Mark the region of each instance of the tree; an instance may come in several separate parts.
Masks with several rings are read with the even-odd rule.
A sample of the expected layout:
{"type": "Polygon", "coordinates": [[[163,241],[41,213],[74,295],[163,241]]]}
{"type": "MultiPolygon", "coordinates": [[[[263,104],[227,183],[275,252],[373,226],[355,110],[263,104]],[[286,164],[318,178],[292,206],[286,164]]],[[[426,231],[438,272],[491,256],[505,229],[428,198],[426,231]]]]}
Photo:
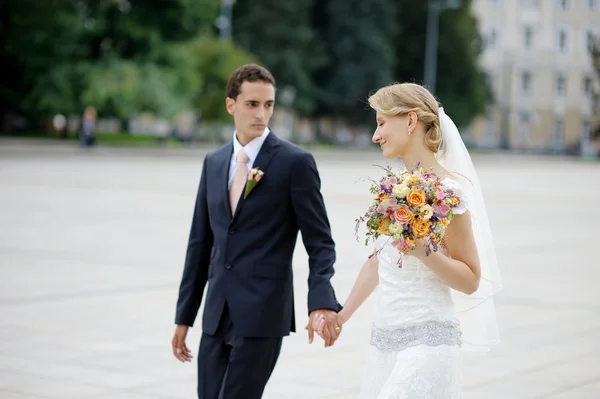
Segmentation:
{"type": "Polygon", "coordinates": [[[70,6],[72,2],[68,0],[58,0],[39,2],[32,0],[5,0],[0,3],[1,32],[0,37],[0,50],[2,61],[2,68],[0,89],[2,93],[1,111],[3,115],[9,112],[15,113],[24,112],[34,113],[37,101],[35,87],[41,77],[50,72],[57,63],[62,63],[68,60],[76,47],[77,37],[81,24],[76,14],[65,12],[70,6]]]}
{"type": "Polygon", "coordinates": [[[319,2],[315,7],[314,23],[321,36],[326,38],[327,52],[333,56],[325,67],[318,70],[315,75],[318,86],[322,88],[319,94],[319,106],[316,115],[329,115],[342,116],[355,123],[364,123],[371,115],[365,109],[365,100],[369,92],[393,81],[396,60],[393,42],[396,33],[396,1],[388,0],[328,0],[319,2]]]}
{"type": "Polygon", "coordinates": [[[188,44],[184,50],[193,57],[192,63],[198,76],[202,76],[199,86],[193,97],[193,102],[205,121],[230,121],[231,117],[228,113],[225,106],[226,86],[231,72],[244,64],[257,62],[255,57],[244,51],[231,41],[220,41],[211,35],[207,35],[188,44]]]}
{"type": "Polygon", "coordinates": [[[106,0],[6,0],[1,5],[6,24],[1,30],[2,52],[9,59],[8,69],[21,71],[18,81],[5,90],[13,102],[2,106],[6,109],[15,109],[40,118],[57,113],[80,113],[86,105],[94,105],[100,112],[124,118],[142,110],[151,110],[163,116],[170,116],[184,107],[192,106],[195,95],[200,86],[198,71],[192,63],[196,58],[182,50],[181,46],[211,30],[218,14],[219,0],[106,0]]]}
{"type": "MultiPolygon", "coordinates": [[[[480,51],[480,40],[476,20],[471,10],[471,0],[463,0],[459,9],[444,11],[440,18],[439,45],[437,69],[437,89],[435,95],[458,126],[466,126],[479,114],[484,113],[490,91],[486,84],[485,77],[478,63],[480,51]]],[[[422,83],[424,74],[425,49],[427,22],[427,12],[428,2],[416,2],[408,0],[400,0],[400,6],[398,23],[399,29],[395,42],[398,62],[395,73],[396,80],[422,83]]]]}
{"type": "Polygon", "coordinates": [[[255,55],[258,61],[272,72],[276,80],[278,88],[289,86],[294,88],[296,92],[293,107],[301,114],[310,114],[315,108],[315,97],[319,90],[313,79],[313,72],[328,61],[323,44],[316,34],[311,25],[311,16],[314,0],[296,0],[292,1],[266,0],[259,2],[248,0],[237,0],[233,9],[233,36],[236,42],[245,50],[255,55]]]}

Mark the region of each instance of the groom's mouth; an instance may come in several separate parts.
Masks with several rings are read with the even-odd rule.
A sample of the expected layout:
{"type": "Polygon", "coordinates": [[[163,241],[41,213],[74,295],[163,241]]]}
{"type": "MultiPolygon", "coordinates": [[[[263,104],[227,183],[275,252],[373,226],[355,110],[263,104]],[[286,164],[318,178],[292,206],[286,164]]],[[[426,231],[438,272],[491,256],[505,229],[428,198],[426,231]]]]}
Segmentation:
{"type": "Polygon", "coordinates": [[[264,129],[265,127],[265,125],[263,124],[253,124],[252,127],[255,128],[260,129],[264,129]]]}

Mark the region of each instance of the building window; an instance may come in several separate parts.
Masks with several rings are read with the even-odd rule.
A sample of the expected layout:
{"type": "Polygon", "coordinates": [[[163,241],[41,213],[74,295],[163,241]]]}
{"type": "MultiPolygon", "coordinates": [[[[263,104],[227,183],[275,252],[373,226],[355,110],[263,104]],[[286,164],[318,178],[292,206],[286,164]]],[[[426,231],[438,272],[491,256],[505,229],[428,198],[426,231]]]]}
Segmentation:
{"type": "Polygon", "coordinates": [[[589,29],[586,33],[586,48],[589,53],[592,53],[594,50],[596,40],[595,36],[592,31],[589,31],[589,29]]]}
{"type": "Polygon", "coordinates": [[[568,50],[568,35],[566,29],[560,29],[558,35],[558,47],[560,52],[565,54],[568,50]]]}
{"type": "Polygon", "coordinates": [[[582,120],[581,125],[581,136],[585,142],[589,142],[591,139],[591,127],[590,122],[586,120],[582,120]]]}
{"type": "Polygon", "coordinates": [[[555,122],[553,132],[552,141],[552,145],[554,149],[558,149],[562,148],[563,141],[564,135],[564,124],[563,119],[559,118],[555,120],[555,122]]]}
{"type": "Polygon", "coordinates": [[[492,113],[488,111],[486,115],[486,143],[494,143],[495,139],[495,128],[494,119],[492,113]]]}
{"type": "Polygon", "coordinates": [[[588,0],[586,1],[587,5],[587,9],[591,11],[593,11],[597,10],[598,5],[598,1],[596,0],[588,0]]]}
{"type": "Polygon", "coordinates": [[[497,32],[495,28],[491,28],[491,29],[488,34],[484,41],[484,48],[487,49],[493,49],[496,47],[497,41],[497,36],[498,36],[497,32]]]}
{"type": "Polygon", "coordinates": [[[556,88],[557,94],[561,96],[565,96],[566,95],[567,87],[567,83],[565,75],[561,73],[557,75],[556,84],[556,88]]]}
{"type": "Polygon", "coordinates": [[[560,10],[565,11],[569,10],[570,6],[570,0],[558,0],[558,6],[560,10]]]}
{"type": "Polygon", "coordinates": [[[500,0],[489,0],[490,3],[492,7],[496,8],[499,7],[500,3],[500,0]]]}
{"type": "Polygon", "coordinates": [[[521,4],[523,8],[530,9],[538,9],[539,7],[539,0],[521,0],[521,4]]]}
{"type": "Polygon", "coordinates": [[[524,47],[527,49],[531,49],[533,42],[533,28],[530,26],[525,26],[524,31],[524,47]]]}
{"type": "Polygon", "coordinates": [[[530,72],[526,71],[522,73],[521,78],[521,85],[523,94],[531,94],[532,90],[532,76],[530,72]]]}
{"type": "Polygon", "coordinates": [[[583,81],[583,90],[585,95],[591,98],[593,93],[593,81],[591,77],[585,77],[583,81]]]}
{"type": "Polygon", "coordinates": [[[485,72],[484,75],[485,82],[488,88],[490,88],[490,90],[493,90],[494,86],[494,77],[492,73],[490,72],[485,72]]]}
{"type": "Polygon", "coordinates": [[[519,113],[519,134],[520,144],[525,147],[531,144],[531,113],[524,111],[519,113]]]}

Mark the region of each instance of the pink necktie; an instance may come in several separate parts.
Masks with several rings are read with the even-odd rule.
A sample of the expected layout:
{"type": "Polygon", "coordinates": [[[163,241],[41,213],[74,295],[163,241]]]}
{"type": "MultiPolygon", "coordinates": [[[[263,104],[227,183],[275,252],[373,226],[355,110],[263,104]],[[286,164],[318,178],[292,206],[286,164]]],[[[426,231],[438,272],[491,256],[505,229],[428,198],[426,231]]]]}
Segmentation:
{"type": "Polygon", "coordinates": [[[233,179],[231,187],[229,192],[229,196],[232,214],[234,214],[242,192],[246,182],[248,173],[247,167],[247,163],[249,160],[249,158],[243,149],[237,153],[236,158],[236,170],[233,179]]]}

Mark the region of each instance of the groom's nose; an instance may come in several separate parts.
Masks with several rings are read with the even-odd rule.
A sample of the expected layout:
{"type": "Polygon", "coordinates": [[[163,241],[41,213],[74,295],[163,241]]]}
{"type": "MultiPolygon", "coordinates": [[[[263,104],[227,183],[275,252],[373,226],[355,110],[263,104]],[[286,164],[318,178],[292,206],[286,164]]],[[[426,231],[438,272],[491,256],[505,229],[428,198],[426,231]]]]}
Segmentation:
{"type": "Polygon", "coordinates": [[[263,120],[265,116],[265,112],[264,108],[260,107],[257,107],[257,111],[256,116],[258,119],[262,121],[263,120]]]}

